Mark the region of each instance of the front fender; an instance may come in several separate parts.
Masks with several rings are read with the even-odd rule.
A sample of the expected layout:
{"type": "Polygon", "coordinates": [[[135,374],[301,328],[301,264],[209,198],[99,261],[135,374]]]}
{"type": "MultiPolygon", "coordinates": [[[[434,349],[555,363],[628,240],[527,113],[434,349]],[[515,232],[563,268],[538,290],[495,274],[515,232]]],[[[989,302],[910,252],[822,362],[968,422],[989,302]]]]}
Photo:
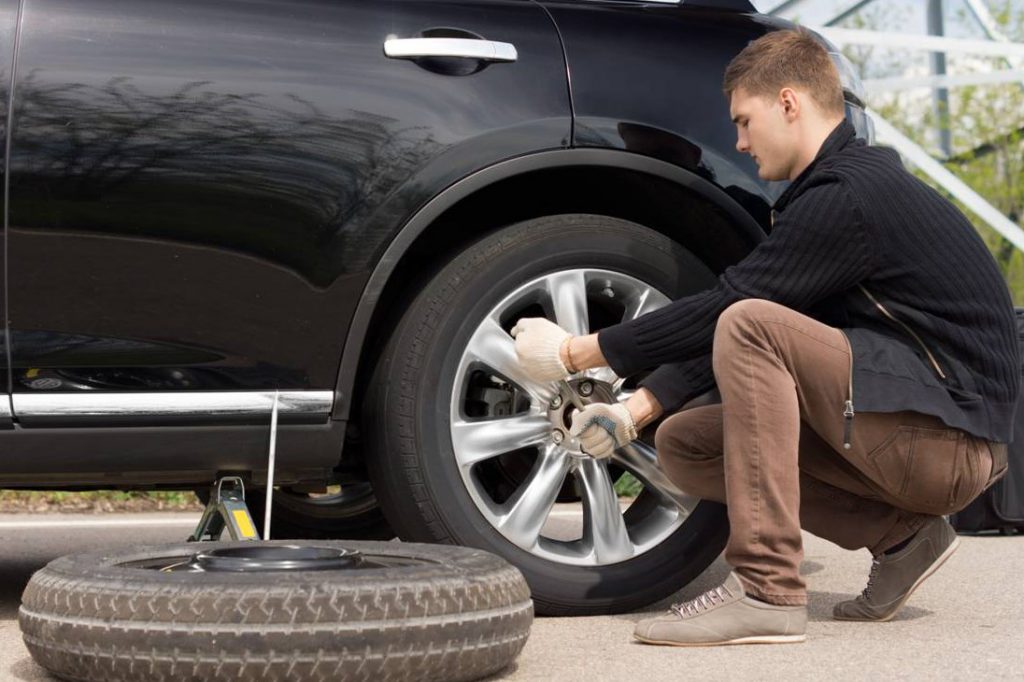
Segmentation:
{"type": "Polygon", "coordinates": [[[599,166],[632,170],[668,180],[705,198],[728,216],[742,238],[754,245],[764,238],[765,233],[758,221],[727,191],[696,172],[660,159],[624,151],[609,149],[572,149],[542,152],[507,160],[483,169],[456,182],[425,204],[407,220],[378,260],[361,295],[348,332],[335,390],[333,419],[347,420],[351,411],[353,390],[371,323],[382,293],[391,278],[399,275],[395,270],[402,257],[431,224],[461,201],[494,184],[519,175],[545,169],[599,166]]]}

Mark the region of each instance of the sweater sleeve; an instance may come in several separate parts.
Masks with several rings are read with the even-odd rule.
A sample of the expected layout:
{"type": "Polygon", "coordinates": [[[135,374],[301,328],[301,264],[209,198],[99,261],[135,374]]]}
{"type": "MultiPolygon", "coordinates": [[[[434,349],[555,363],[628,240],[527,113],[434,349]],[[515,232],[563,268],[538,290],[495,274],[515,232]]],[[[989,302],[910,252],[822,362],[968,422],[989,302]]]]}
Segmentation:
{"type": "Polygon", "coordinates": [[[825,175],[805,190],[776,219],[772,233],[741,261],[725,270],[714,288],[679,299],[660,309],[600,331],[598,343],[611,368],[620,376],[627,376],[641,370],[711,354],[715,326],[719,315],[731,304],[746,298],[767,299],[801,312],[825,297],[849,288],[867,277],[875,265],[867,229],[849,192],[835,176],[825,175]]]}
{"type": "Polygon", "coordinates": [[[640,386],[649,390],[658,401],[664,411],[669,412],[677,410],[690,400],[713,388],[715,384],[710,354],[698,356],[685,362],[667,364],[660,366],[639,382],[640,386]]]}

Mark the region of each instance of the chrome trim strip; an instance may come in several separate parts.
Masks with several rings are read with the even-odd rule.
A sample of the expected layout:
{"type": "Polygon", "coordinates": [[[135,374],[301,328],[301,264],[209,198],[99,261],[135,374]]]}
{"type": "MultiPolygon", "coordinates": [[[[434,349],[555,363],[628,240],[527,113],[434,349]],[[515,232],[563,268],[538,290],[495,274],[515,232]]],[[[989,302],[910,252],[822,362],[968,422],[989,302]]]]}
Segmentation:
{"type": "Polygon", "coordinates": [[[509,43],[475,39],[453,38],[409,38],[405,39],[391,38],[384,42],[384,52],[387,57],[401,59],[412,59],[424,57],[448,57],[476,59],[495,62],[516,62],[518,54],[515,46],[509,43]]]}
{"type": "MultiPolygon", "coordinates": [[[[242,391],[238,392],[182,392],[82,393],[57,392],[15,393],[12,398],[14,412],[16,417],[134,417],[245,416],[266,414],[269,419],[274,400],[274,391],[242,391]]],[[[334,391],[315,391],[293,390],[279,392],[278,408],[281,415],[327,416],[332,408],[334,391]]]]}

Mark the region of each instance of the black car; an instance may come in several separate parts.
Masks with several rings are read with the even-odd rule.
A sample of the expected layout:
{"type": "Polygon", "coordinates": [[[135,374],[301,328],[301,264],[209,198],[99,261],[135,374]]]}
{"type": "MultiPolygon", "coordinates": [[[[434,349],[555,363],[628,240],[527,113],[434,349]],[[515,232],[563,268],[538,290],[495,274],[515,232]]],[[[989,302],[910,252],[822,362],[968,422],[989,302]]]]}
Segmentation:
{"type": "MultiPolygon", "coordinates": [[[[267,484],[270,411],[276,399],[279,411],[273,528],[280,537],[388,538],[470,545],[497,552],[525,572],[541,613],[595,613],[634,608],[670,593],[696,576],[720,551],[727,532],[723,507],[680,494],[657,469],[649,433],[608,463],[592,460],[567,438],[567,395],[527,380],[516,362],[509,330],[520,316],[546,315],[574,333],[591,332],[710,286],[722,269],[744,256],[769,230],[769,208],[781,187],[758,180],[753,160],[739,152],[720,82],[725,66],[750,40],[789,24],[757,14],[746,1],[469,0],[0,0],[0,35],[5,133],[4,353],[10,400],[0,409],[0,485],[12,488],[205,489],[221,475],[240,475],[254,491],[267,484]],[[642,488],[625,510],[612,485],[642,488]]],[[[606,371],[587,371],[570,382],[585,400],[623,400],[636,383],[606,371]]],[[[846,69],[851,119],[868,134],[855,83],[846,69]]]]}

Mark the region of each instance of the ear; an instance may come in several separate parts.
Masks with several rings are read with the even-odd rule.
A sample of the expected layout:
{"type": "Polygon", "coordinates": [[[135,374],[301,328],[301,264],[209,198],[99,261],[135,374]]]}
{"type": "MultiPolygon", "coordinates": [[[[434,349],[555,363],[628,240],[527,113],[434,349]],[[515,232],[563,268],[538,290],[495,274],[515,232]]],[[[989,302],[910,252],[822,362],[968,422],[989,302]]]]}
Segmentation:
{"type": "Polygon", "coordinates": [[[779,105],[782,112],[787,121],[793,121],[800,115],[801,103],[799,95],[795,90],[789,87],[785,87],[780,90],[778,98],[779,105]]]}

